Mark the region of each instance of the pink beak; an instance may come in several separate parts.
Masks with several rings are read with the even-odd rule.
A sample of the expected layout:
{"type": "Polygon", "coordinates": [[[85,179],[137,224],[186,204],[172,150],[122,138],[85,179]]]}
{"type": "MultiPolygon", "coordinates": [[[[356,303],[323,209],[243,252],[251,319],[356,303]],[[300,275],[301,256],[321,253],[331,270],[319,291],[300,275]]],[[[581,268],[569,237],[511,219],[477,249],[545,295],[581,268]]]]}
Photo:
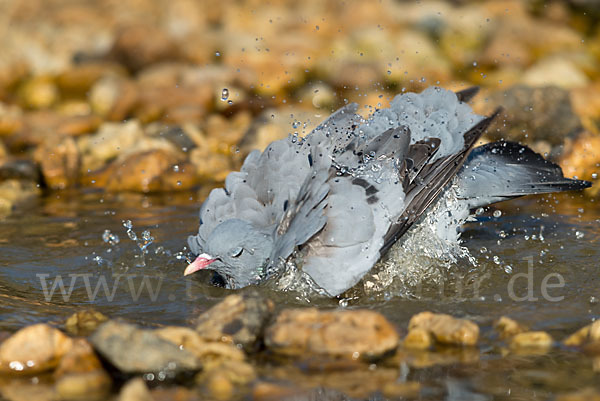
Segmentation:
{"type": "Polygon", "coordinates": [[[184,271],[184,276],[186,276],[200,270],[205,268],[209,265],[217,260],[210,255],[203,253],[198,256],[192,263],[188,265],[184,271]]]}

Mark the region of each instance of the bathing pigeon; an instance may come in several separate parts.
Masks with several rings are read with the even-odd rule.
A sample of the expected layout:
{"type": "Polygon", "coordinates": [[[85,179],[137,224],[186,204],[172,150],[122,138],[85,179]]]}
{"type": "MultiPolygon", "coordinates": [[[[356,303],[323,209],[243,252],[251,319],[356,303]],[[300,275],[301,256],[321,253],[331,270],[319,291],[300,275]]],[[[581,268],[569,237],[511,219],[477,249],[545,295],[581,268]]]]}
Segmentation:
{"type": "Polygon", "coordinates": [[[510,142],[497,142],[472,149],[499,111],[488,117],[479,116],[465,103],[478,92],[475,87],[456,93],[437,87],[430,87],[419,94],[409,93],[395,96],[389,108],[376,110],[367,120],[356,114],[357,104],[349,104],[334,113],[303,139],[292,137],[273,142],[262,152],[256,150],[249,154],[239,172],[229,173],[224,188],[214,189],[200,208],[200,225],[198,233],[188,238],[190,249],[198,257],[185,270],[185,275],[208,268],[219,274],[228,288],[237,288],[260,283],[281,273],[289,261],[305,273],[330,296],[336,296],[355,285],[420,218],[444,191],[453,190],[456,198],[453,209],[447,213],[452,219],[439,219],[436,235],[456,241],[458,227],[468,219],[472,209],[523,195],[586,188],[589,182],[564,178],[560,168],[524,146],[510,142]]]}

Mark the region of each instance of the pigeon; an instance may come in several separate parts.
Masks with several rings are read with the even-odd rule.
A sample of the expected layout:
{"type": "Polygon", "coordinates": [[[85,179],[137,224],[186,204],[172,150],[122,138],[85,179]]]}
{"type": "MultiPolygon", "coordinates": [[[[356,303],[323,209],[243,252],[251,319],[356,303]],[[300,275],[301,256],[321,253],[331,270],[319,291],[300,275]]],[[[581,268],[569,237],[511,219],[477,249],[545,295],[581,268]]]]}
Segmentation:
{"type": "Polygon", "coordinates": [[[565,178],[560,167],[520,144],[504,141],[474,147],[501,109],[486,117],[475,114],[467,103],[477,92],[477,87],[455,92],[431,86],[420,93],[404,93],[395,97],[388,108],[377,109],[367,120],[357,114],[357,104],[349,104],[336,111],[304,138],[290,137],[273,142],[262,152],[255,150],[248,155],[239,171],[228,174],[223,188],[213,189],[200,208],[200,224],[198,233],[187,238],[190,251],[198,257],[184,270],[184,276],[206,268],[217,273],[225,287],[233,289],[259,284],[279,275],[290,263],[309,277],[326,295],[335,297],[352,287],[427,213],[442,194],[452,192],[451,206],[439,213],[434,234],[446,240],[457,241],[460,226],[473,216],[473,209],[524,195],[583,189],[592,185],[587,181],[565,178]]]}

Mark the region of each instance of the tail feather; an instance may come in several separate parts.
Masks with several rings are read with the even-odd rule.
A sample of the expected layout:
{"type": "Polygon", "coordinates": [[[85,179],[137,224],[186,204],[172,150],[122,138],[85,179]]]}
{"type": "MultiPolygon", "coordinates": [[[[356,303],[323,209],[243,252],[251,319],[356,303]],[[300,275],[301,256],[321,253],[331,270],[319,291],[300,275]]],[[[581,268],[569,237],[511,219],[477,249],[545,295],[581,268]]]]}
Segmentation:
{"type": "Polygon", "coordinates": [[[462,169],[457,176],[457,191],[459,198],[468,200],[471,208],[484,206],[497,202],[525,195],[547,193],[585,189],[591,186],[591,182],[575,179],[565,178],[561,167],[547,160],[527,147],[516,143],[503,141],[491,143],[475,148],[462,169]]]}

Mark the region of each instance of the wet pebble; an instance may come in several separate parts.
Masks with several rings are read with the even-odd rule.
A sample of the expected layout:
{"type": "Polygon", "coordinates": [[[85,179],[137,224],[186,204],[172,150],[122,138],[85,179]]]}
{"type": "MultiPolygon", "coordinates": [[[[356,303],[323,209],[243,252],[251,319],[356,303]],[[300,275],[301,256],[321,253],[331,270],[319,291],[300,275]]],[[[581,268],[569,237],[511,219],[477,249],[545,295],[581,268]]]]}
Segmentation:
{"type": "Polygon", "coordinates": [[[109,320],[101,325],[91,336],[90,340],[96,351],[114,366],[122,372],[127,373],[153,372],[159,380],[171,379],[181,372],[198,371],[201,367],[201,363],[193,354],[186,350],[180,348],[172,342],[163,339],[151,330],[141,329],[134,325],[113,320],[109,320]]]}
{"type": "Polygon", "coordinates": [[[544,352],[548,350],[552,347],[553,341],[552,337],[548,333],[541,331],[531,331],[517,334],[510,339],[509,346],[512,351],[526,353],[530,351],[537,352],[537,351],[544,352]]]}
{"type": "Polygon", "coordinates": [[[568,337],[562,343],[567,346],[582,346],[593,343],[600,342],[600,320],[596,321],[583,327],[568,337]]]}
{"type": "Polygon", "coordinates": [[[422,312],[410,318],[409,327],[409,332],[416,329],[428,331],[438,343],[452,345],[457,345],[472,346],[476,344],[479,336],[479,327],[474,323],[468,320],[455,318],[449,315],[441,314],[436,314],[429,312],[422,312]]]}
{"type": "Polygon", "coordinates": [[[516,335],[527,331],[521,324],[510,318],[505,316],[503,316],[494,322],[494,328],[499,335],[500,339],[508,339],[516,335]]]}
{"type": "Polygon", "coordinates": [[[92,333],[99,325],[108,320],[108,317],[100,312],[93,309],[85,309],[75,313],[68,318],[65,323],[65,330],[70,334],[76,336],[86,336],[92,333]]]}
{"type": "Polygon", "coordinates": [[[104,371],[101,363],[95,354],[90,344],[83,338],[73,340],[73,346],[63,357],[54,374],[56,378],[56,392],[60,400],[103,399],[110,393],[112,385],[112,381],[108,373],[104,371]]]}
{"type": "Polygon", "coordinates": [[[76,186],[79,182],[80,164],[80,153],[76,143],[72,137],[67,136],[65,137],[51,137],[38,146],[34,154],[34,159],[39,163],[45,184],[52,189],[63,189],[76,186]]]}
{"type": "Polygon", "coordinates": [[[138,377],[128,381],[121,389],[118,397],[118,401],[152,401],[153,399],[152,395],[146,384],[142,378],[138,377]]]}
{"type": "Polygon", "coordinates": [[[317,355],[331,357],[342,357],[356,359],[360,358],[368,360],[381,357],[397,348],[399,343],[399,336],[393,326],[379,313],[367,310],[344,310],[322,311],[314,308],[304,309],[286,309],[279,314],[273,323],[267,329],[265,337],[266,346],[272,351],[279,354],[296,357],[307,357],[317,355]]]}
{"type": "Polygon", "coordinates": [[[262,340],[264,327],[274,311],[274,302],[251,291],[246,293],[230,295],[201,315],[197,318],[196,330],[205,340],[231,342],[242,347],[248,351],[256,350],[262,340]]]}
{"type": "Polygon", "coordinates": [[[36,374],[44,371],[51,370],[57,367],[61,359],[73,346],[73,340],[65,335],[61,331],[46,324],[37,324],[25,327],[17,332],[0,344],[0,372],[18,374],[36,374]]]}

